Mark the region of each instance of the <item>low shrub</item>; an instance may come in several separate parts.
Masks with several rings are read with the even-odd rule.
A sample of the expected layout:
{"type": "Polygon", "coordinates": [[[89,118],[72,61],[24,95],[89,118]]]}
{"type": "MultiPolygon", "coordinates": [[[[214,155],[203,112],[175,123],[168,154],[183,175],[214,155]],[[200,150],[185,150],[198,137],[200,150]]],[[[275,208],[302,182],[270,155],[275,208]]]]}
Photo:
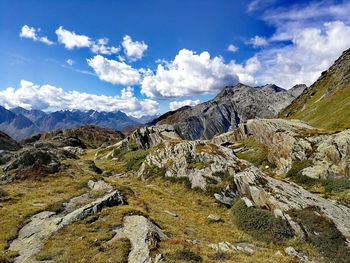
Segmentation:
{"type": "Polygon", "coordinates": [[[271,212],[261,209],[246,206],[243,200],[237,200],[233,205],[232,210],[236,224],[243,230],[246,231],[254,237],[260,240],[270,242],[282,242],[293,237],[293,231],[287,222],[279,218],[275,218],[271,212]]]}
{"type": "Polygon", "coordinates": [[[177,251],[175,255],[175,259],[178,260],[182,260],[192,262],[202,262],[203,260],[201,256],[195,253],[190,250],[186,249],[178,251],[177,251]]]}
{"type": "Polygon", "coordinates": [[[302,210],[295,210],[290,212],[290,216],[305,229],[306,237],[306,241],[314,246],[323,256],[327,258],[329,262],[336,263],[341,263],[350,262],[350,250],[346,243],[346,239],[336,227],[333,222],[321,215],[319,211],[318,211],[313,208],[306,208],[302,210]]]}
{"type": "Polygon", "coordinates": [[[325,188],[325,191],[328,192],[340,192],[345,190],[350,189],[350,180],[346,178],[338,178],[336,179],[331,179],[323,180],[323,182],[322,183],[325,188]]]}
{"type": "Polygon", "coordinates": [[[224,261],[232,259],[230,258],[232,257],[228,254],[224,252],[217,252],[208,256],[209,258],[210,259],[216,261],[224,261]]]}
{"type": "Polygon", "coordinates": [[[1,188],[0,189],[0,198],[8,196],[8,193],[4,190],[1,188]]]}
{"type": "Polygon", "coordinates": [[[305,168],[309,167],[311,164],[312,163],[308,160],[299,160],[301,161],[297,161],[293,162],[291,169],[288,171],[286,176],[289,177],[294,177],[300,174],[301,171],[305,168]]]}

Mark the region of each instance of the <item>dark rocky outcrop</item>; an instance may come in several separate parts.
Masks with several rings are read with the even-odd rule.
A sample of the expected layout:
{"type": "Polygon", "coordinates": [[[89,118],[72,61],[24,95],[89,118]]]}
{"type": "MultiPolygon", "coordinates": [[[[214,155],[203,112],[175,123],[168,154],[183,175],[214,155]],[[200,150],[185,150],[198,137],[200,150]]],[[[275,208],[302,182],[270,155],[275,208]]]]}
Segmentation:
{"type": "Polygon", "coordinates": [[[9,136],[6,134],[0,131],[0,151],[2,150],[15,151],[20,149],[21,147],[19,143],[18,143],[9,136]]]}
{"type": "Polygon", "coordinates": [[[269,84],[262,87],[252,87],[241,84],[236,84],[238,85],[225,87],[215,98],[209,101],[193,107],[184,107],[176,111],[167,113],[152,122],[151,124],[172,124],[181,137],[185,139],[209,139],[216,135],[237,127],[239,123],[243,122],[249,119],[258,118],[270,118],[275,116],[281,110],[290,104],[300,93],[304,86],[300,85],[288,91],[274,85],[269,84]]]}

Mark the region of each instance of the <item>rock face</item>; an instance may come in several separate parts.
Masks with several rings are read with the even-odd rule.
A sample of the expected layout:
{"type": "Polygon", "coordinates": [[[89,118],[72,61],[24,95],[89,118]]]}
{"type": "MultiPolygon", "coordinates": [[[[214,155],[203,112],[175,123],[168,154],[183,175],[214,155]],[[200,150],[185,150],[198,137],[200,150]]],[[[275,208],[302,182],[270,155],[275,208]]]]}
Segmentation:
{"type": "Polygon", "coordinates": [[[181,139],[173,127],[174,126],[168,125],[159,125],[161,126],[156,126],[144,127],[139,129],[134,132],[129,136],[129,140],[134,140],[138,146],[139,148],[143,148],[143,149],[152,147],[153,146],[157,145],[167,140],[181,140],[181,139]]]}
{"type": "MultiPolygon", "coordinates": [[[[277,180],[266,175],[258,169],[254,167],[250,167],[244,171],[236,174],[234,177],[234,181],[238,192],[242,196],[248,197],[253,203],[255,207],[265,208],[278,213],[277,211],[281,211],[284,217],[290,210],[294,209],[299,210],[304,208],[313,207],[318,208],[321,213],[332,221],[343,235],[350,241],[350,208],[336,203],[332,201],[311,193],[296,184],[277,180]]],[[[300,233],[300,228],[287,217],[286,218],[297,233],[300,233]]]]}
{"type": "Polygon", "coordinates": [[[21,147],[18,143],[9,136],[6,134],[0,131],[0,150],[4,150],[13,151],[19,150],[21,147]]]}
{"type": "MultiPolygon", "coordinates": [[[[114,239],[123,238],[128,238],[131,243],[132,249],[128,257],[128,263],[151,263],[152,259],[150,256],[150,250],[153,249],[158,248],[160,241],[166,237],[162,230],[146,218],[143,216],[135,215],[124,217],[123,223],[123,227],[116,230],[116,234],[114,239]]],[[[109,242],[113,242],[113,238],[112,240],[109,242]]]]}
{"type": "Polygon", "coordinates": [[[130,145],[138,149],[148,149],[155,146],[167,141],[180,141],[182,140],[177,133],[174,128],[170,125],[161,125],[157,126],[144,127],[139,129],[135,131],[123,140],[113,145],[106,147],[101,147],[101,149],[97,151],[95,155],[95,159],[102,159],[115,158],[115,152],[119,149],[130,147],[130,145]]]}
{"type": "Polygon", "coordinates": [[[90,215],[98,212],[105,207],[125,204],[126,200],[122,194],[117,190],[115,190],[96,200],[84,206],[71,211],[66,211],[60,214],[56,214],[55,212],[45,211],[35,215],[30,218],[30,222],[27,224],[19,231],[18,236],[10,245],[9,250],[18,252],[19,256],[15,258],[15,262],[34,262],[34,257],[40,250],[47,241],[51,235],[63,227],[77,221],[85,218],[90,215]]]}
{"type": "Polygon", "coordinates": [[[273,117],[281,110],[290,104],[296,97],[300,93],[301,87],[288,91],[271,84],[263,87],[252,87],[241,84],[233,86],[225,87],[213,100],[203,103],[191,108],[185,107],[171,113],[166,114],[153,121],[151,124],[172,124],[181,137],[185,139],[210,139],[216,135],[227,131],[238,126],[238,124],[249,119],[258,118],[268,118],[273,117]]]}
{"type": "Polygon", "coordinates": [[[278,115],[280,118],[301,119],[317,127],[335,130],[341,130],[346,128],[350,128],[350,102],[349,98],[350,94],[350,48],[341,55],[327,71],[323,72],[317,81],[304,91],[300,97],[299,97],[278,115]]]}
{"type": "Polygon", "coordinates": [[[350,130],[346,130],[335,134],[326,134],[321,130],[319,130],[301,121],[296,120],[268,119],[261,119],[257,120],[250,120],[240,126],[237,130],[223,134],[213,138],[212,142],[218,144],[224,144],[236,142],[251,137],[255,138],[258,142],[266,146],[269,162],[277,166],[276,173],[280,174],[287,173],[291,168],[294,162],[298,161],[309,160],[310,166],[302,170],[302,174],[315,178],[350,177],[350,165],[349,161],[350,153],[350,130]]]}
{"type": "Polygon", "coordinates": [[[164,176],[176,179],[185,179],[189,181],[191,188],[200,188],[204,190],[207,188],[208,182],[213,182],[215,185],[221,183],[224,179],[226,171],[230,176],[234,175],[235,171],[240,170],[243,165],[238,158],[234,155],[232,151],[225,147],[221,147],[213,144],[209,144],[199,141],[184,141],[179,143],[167,142],[164,143],[164,147],[148,155],[145,161],[140,168],[138,175],[145,180],[148,176],[152,176],[154,172],[151,170],[155,167],[164,171],[164,176]]]}

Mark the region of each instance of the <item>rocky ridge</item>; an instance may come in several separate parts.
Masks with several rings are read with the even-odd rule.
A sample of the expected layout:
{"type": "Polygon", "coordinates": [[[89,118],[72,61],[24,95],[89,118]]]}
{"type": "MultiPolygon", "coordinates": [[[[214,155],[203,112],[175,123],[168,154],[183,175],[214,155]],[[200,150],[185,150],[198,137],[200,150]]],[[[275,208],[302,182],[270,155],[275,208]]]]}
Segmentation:
{"type": "Polygon", "coordinates": [[[303,85],[299,85],[287,91],[283,89],[271,84],[260,87],[252,87],[242,84],[236,84],[238,85],[225,87],[215,98],[207,102],[205,102],[193,107],[184,107],[176,111],[167,113],[152,122],[151,125],[168,124],[172,124],[177,132],[182,138],[190,140],[201,139],[210,139],[216,135],[237,127],[239,123],[243,122],[249,119],[258,118],[269,118],[273,117],[292,102],[301,92],[307,86],[303,85]]]}

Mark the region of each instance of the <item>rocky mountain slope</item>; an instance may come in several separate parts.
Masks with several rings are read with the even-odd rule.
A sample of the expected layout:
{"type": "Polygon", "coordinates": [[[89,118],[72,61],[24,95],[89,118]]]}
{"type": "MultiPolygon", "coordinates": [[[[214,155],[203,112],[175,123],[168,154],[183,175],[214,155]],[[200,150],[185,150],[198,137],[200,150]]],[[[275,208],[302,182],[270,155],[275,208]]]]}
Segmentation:
{"type": "Polygon", "coordinates": [[[18,143],[6,134],[2,132],[0,132],[0,151],[3,150],[7,150],[11,151],[20,149],[21,147],[19,143],[18,143]]]}
{"type": "MultiPolygon", "coordinates": [[[[347,242],[350,238],[350,200],[346,194],[350,191],[350,186],[336,188],[337,183],[345,178],[346,174],[338,179],[329,174],[332,179],[312,178],[312,186],[296,179],[307,176],[293,166],[300,161],[310,161],[304,168],[316,166],[326,155],[328,163],[335,162],[330,171],[338,169],[350,155],[348,151],[349,133],[327,134],[300,121],[270,120],[249,120],[234,131],[206,140],[189,141],[182,139],[173,126],[167,124],[140,128],[113,145],[103,145],[94,150],[71,131],[54,133],[32,140],[24,141],[22,149],[7,152],[9,158],[0,165],[0,196],[2,215],[0,219],[0,259],[6,262],[47,261],[66,262],[70,260],[88,262],[188,262],[215,262],[222,260],[235,262],[349,262],[350,252],[347,242]],[[325,182],[332,182],[331,192],[326,192],[325,182]]],[[[105,130],[105,138],[113,138],[113,134],[106,136],[110,130],[105,130]]]]}
{"type": "Polygon", "coordinates": [[[16,140],[20,140],[34,135],[40,133],[44,133],[50,131],[72,128],[74,128],[86,125],[93,125],[116,130],[121,130],[126,129],[129,127],[137,127],[142,125],[134,119],[119,111],[115,112],[82,111],[59,111],[48,113],[38,110],[27,110],[19,107],[9,110],[6,109],[0,106],[0,130],[6,133],[16,140]]]}
{"type": "Polygon", "coordinates": [[[350,127],[350,49],[343,52],[343,53],[327,71],[323,72],[317,81],[303,92],[301,96],[285,109],[278,115],[283,118],[296,119],[301,119],[317,127],[333,130],[340,130],[350,127]]]}
{"type": "Polygon", "coordinates": [[[290,104],[302,91],[306,86],[302,85],[298,85],[287,91],[274,85],[268,85],[261,87],[252,87],[241,84],[236,84],[238,85],[226,87],[212,100],[205,102],[193,107],[184,107],[176,111],[167,113],[153,121],[151,124],[172,124],[181,137],[187,139],[209,139],[218,134],[225,132],[238,126],[238,124],[249,119],[258,118],[270,118],[275,116],[281,110],[290,104]]]}

